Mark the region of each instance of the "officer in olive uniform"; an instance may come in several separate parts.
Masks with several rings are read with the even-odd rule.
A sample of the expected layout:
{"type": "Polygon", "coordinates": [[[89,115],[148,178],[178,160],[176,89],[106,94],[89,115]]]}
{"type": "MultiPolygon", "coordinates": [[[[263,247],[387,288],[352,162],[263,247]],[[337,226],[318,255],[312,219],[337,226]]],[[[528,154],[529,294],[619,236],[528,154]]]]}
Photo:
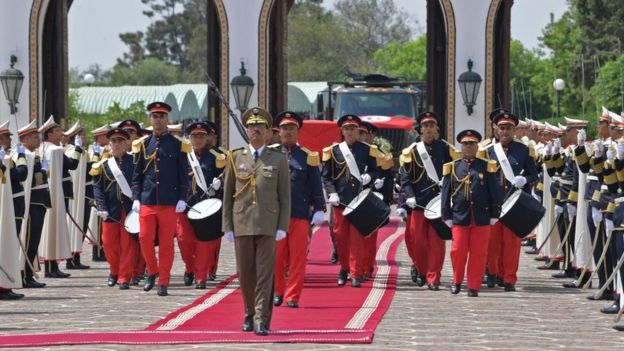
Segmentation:
{"type": "Polygon", "coordinates": [[[267,135],[270,131],[272,119],[269,113],[255,106],[244,113],[242,118],[250,142],[248,146],[231,151],[224,174],[223,215],[223,230],[228,241],[235,241],[236,258],[241,290],[243,296],[245,315],[242,327],[243,332],[254,330],[257,335],[267,335],[271,320],[274,270],[275,241],[285,239],[290,218],[291,208],[291,193],[287,155],[266,146],[267,135]]]}
{"type": "Polygon", "coordinates": [[[298,307],[304,283],[305,267],[311,216],[313,225],[319,226],[323,223],[325,204],[319,167],[320,163],[318,152],[313,152],[297,144],[297,140],[303,121],[299,115],[293,112],[286,111],[278,114],[275,118],[274,125],[280,129],[281,144],[276,145],[275,148],[280,150],[288,156],[290,171],[291,197],[291,213],[287,237],[277,243],[275,262],[275,294],[273,302],[275,306],[280,306],[285,299],[287,307],[294,308],[298,307]]]}
{"type": "Polygon", "coordinates": [[[132,147],[135,166],[132,183],[133,202],[132,211],[140,211],[140,232],[139,236],[141,251],[145,259],[149,275],[144,286],[144,291],[150,291],[156,282],[156,277],[158,273],[158,296],[168,296],[167,288],[174,257],[174,234],[176,230],[176,213],[180,213],[186,210],[189,180],[187,170],[187,154],[193,150],[189,142],[173,135],[167,129],[168,117],[171,107],[164,102],[154,102],[147,106],[150,116],[150,121],[154,130],[153,135],[143,137],[134,141],[132,147]],[[159,260],[156,259],[154,242],[156,235],[158,231],[159,251],[159,260]]]}
{"type": "Polygon", "coordinates": [[[451,293],[457,295],[460,291],[467,263],[467,278],[468,296],[477,298],[487,258],[487,250],[491,226],[498,222],[502,201],[502,194],[496,180],[497,162],[493,160],[488,161],[476,157],[481,136],[476,130],[464,130],[458,134],[457,140],[461,145],[463,158],[443,165],[443,182],[441,200],[442,217],[445,222],[452,230],[453,240],[451,250],[451,260],[454,272],[453,283],[451,287],[451,293]]]}

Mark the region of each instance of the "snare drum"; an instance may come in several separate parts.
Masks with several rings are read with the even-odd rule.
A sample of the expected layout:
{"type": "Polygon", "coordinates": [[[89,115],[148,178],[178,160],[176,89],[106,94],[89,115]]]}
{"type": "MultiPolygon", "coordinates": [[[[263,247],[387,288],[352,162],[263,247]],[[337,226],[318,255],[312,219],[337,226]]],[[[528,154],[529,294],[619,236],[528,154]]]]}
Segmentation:
{"type": "Polygon", "coordinates": [[[199,202],[190,208],[187,214],[188,219],[194,230],[197,240],[202,241],[211,241],[221,238],[224,234],[221,229],[222,225],[222,201],[216,198],[210,198],[199,202]]]}
{"type": "Polygon", "coordinates": [[[439,194],[431,200],[429,202],[426,206],[424,212],[424,216],[429,222],[435,230],[438,236],[443,240],[452,240],[452,233],[450,228],[446,225],[442,219],[441,210],[441,194],[439,194]]]}
{"type": "Polygon", "coordinates": [[[361,235],[366,237],[385,224],[390,215],[390,207],[384,203],[381,198],[369,189],[366,189],[358,194],[358,196],[352,200],[344,211],[343,214],[352,225],[357,228],[361,235]]]}
{"type": "Polygon", "coordinates": [[[500,221],[516,235],[522,239],[532,232],[534,228],[538,225],[545,213],[545,209],[540,202],[539,202],[526,192],[520,189],[514,192],[502,205],[500,221]]]}
{"type": "Polygon", "coordinates": [[[138,236],[140,231],[140,219],[139,212],[135,211],[130,211],[127,215],[124,222],[124,226],[126,230],[130,235],[134,236],[138,236]]]}

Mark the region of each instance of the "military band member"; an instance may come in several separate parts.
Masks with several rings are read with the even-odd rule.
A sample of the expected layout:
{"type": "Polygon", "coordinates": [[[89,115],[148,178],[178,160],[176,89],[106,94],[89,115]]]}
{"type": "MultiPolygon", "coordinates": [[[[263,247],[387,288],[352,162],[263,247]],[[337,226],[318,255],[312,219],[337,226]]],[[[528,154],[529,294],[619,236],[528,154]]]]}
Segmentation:
{"type": "Polygon", "coordinates": [[[267,335],[271,324],[274,269],[275,242],[285,238],[290,218],[291,204],[291,195],[287,157],[282,153],[266,146],[267,135],[272,124],[272,119],[269,113],[255,106],[244,113],[242,119],[247,131],[249,142],[248,146],[231,151],[224,175],[223,214],[223,229],[226,239],[231,242],[235,240],[235,251],[241,291],[243,296],[245,316],[242,327],[242,331],[252,331],[261,336],[267,335]]]}
{"type": "MultiPolygon", "coordinates": [[[[111,128],[108,124],[102,126],[94,129],[90,132],[95,141],[88,151],[91,162],[89,168],[95,163],[99,162],[102,158],[110,156],[110,148],[109,141],[106,135],[111,128]]],[[[102,238],[102,219],[96,214],[97,210],[94,199],[91,204],[88,204],[89,216],[86,229],[87,227],[92,231],[93,237],[98,243],[101,243],[102,238]]],[[[101,245],[93,245],[92,254],[92,261],[106,261],[103,249],[101,245]]],[[[93,181],[92,176],[88,173],[88,177],[92,183],[93,181]]]]}
{"type": "Polygon", "coordinates": [[[94,164],[90,172],[94,179],[94,192],[97,214],[102,220],[102,240],[110,270],[107,284],[111,287],[119,283],[119,289],[124,290],[128,289],[132,279],[136,262],[136,257],[139,253],[139,243],[126,231],[124,223],[126,216],[130,211],[132,206],[130,185],[134,170],[133,156],[126,152],[130,136],[124,129],[116,128],[107,132],[107,139],[110,140],[111,152],[107,157],[94,164]]]}
{"type": "Polygon", "coordinates": [[[500,214],[502,195],[496,179],[497,163],[493,160],[488,161],[476,157],[481,136],[476,130],[464,130],[457,135],[457,140],[461,145],[463,158],[443,165],[443,181],[441,201],[441,207],[443,220],[452,230],[451,260],[453,268],[453,284],[451,288],[451,294],[458,294],[461,289],[467,262],[467,278],[468,296],[477,298],[487,258],[487,250],[491,226],[497,222],[500,214]]]}
{"type": "Polygon", "coordinates": [[[323,165],[322,176],[325,189],[329,197],[328,202],[333,206],[334,232],[336,236],[340,269],[337,281],[339,286],[345,285],[350,272],[352,287],[360,287],[363,280],[366,256],[365,245],[365,239],[359,232],[343,215],[344,208],[374,179],[374,189],[381,189],[384,182],[381,178],[377,165],[377,147],[358,141],[358,129],[361,124],[360,117],[353,115],[344,115],[337,121],[344,141],[340,143],[336,143],[323,150],[323,165]]]}
{"type": "MultiPolygon", "coordinates": [[[[498,114],[492,119],[498,131],[498,137],[496,141],[500,143],[502,147],[503,155],[499,155],[494,146],[488,148],[489,159],[499,161],[501,157],[506,157],[515,177],[509,181],[502,172],[499,172],[499,183],[502,193],[506,197],[516,189],[524,189],[526,192],[537,179],[537,173],[534,160],[531,155],[530,149],[522,142],[514,140],[515,131],[519,121],[517,117],[510,113],[504,112],[498,114]]],[[[517,273],[520,255],[521,239],[513,233],[513,228],[508,228],[499,221],[491,229],[488,251],[488,276],[487,283],[488,287],[494,287],[497,279],[503,279],[505,291],[515,291],[515,285],[517,281],[517,273]]]]}
{"type": "Polygon", "coordinates": [[[141,251],[146,262],[149,275],[144,286],[144,291],[150,291],[156,283],[156,277],[158,274],[158,296],[167,296],[171,269],[174,257],[174,246],[173,237],[176,230],[176,213],[180,213],[187,209],[186,201],[188,194],[187,153],[192,150],[189,142],[174,136],[167,130],[168,114],[171,110],[170,106],[162,102],[153,102],[147,106],[150,116],[150,121],[154,131],[153,135],[143,137],[134,141],[132,148],[135,166],[132,183],[133,203],[132,210],[140,212],[140,232],[139,236],[141,251]],[[157,261],[154,240],[158,234],[159,250],[159,257],[157,261]]]}
{"type": "Polygon", "coordinates": [[[324,212],[325,204],[319,167],[320,159],[318,154],[298,145],[298,135],[303,123],[302,119],[298,114],[286,111],[278,114],[275,118],[274,123],[280,130],[281,144],[274,146],[288,156],[290,172],[291,202],[290,219],[286,238],[277,243],[275,258],[275,279],[273,304],[279,307],[285,299],[287,307],[294,308],[298,307],[304,284],[305,267],[311,216],[313,225],[320,226],[324,220],[324,212]]]}
{"type": "MultiPolygon", "coordinates": [[[[217,135],[215,123],[197,122],[186,127],[186,134],[190,136],[190,141],[193,147],[193,152],[198,162],[200,170],[193,170],[188,173],[192,175],[192,183],[189,189],[189,196],[188,205],[192,206],[209,197],[222,198],[221,181],[220,177],[226,164],[226,155],[214,148],[217,135]],[[200,171],[203,175],[203,180],[196,172],[200,171]]],[[[178,243],[185,265],[184,285],[191,285],[194,278],[196,282],[195,289],[205,289],[207,280],[215,280],[221,239],[206,241],[199,240],[197,236],[203,233],[196,233],[187,216],[187,212],[178,214],[177,229],[178,243]]],[[[213,234],[221,232],[221,228],[204,228],[205,231],[213,234]]],[[[189,167],[194,168],[189,159],[189,167]]]]}
{"type": "MultiPolygon", "coordinates": [[[[21,225],[25,211],[24,194],[24,189],[21,183],[27,179],[28,172],[25,155],[25,147],[20,143],[16,147],[17,158],[17,162],[15,162],[13,157],[11,157],[8,167],[11,173],[11,186],[13,194],[13,201],[17,232],[20,233],[21,225]]],[[[12,137],[11,139],[12,134],[9,129],[9,121],[8,121],[1,125],[0,126],[0,146],[6,155],[10,155],[13,153],[11,149],[12,137]]]]}
{"type": "Polygon", "coordinates": [[[406,196],[405,204],[411,208],[410,229],[414,236],[412,249],[414,254],[416,267],[419,273],[416,283],[420,286],[427,284],[429,289],[435,291],[439,290],[440,279],[445,255],[445,241],[440,238],[433,227],[424,215],[424,209],[431,200],[439,194],[440,190],[439,184],[443,166],[452,160],[449,146],[441,140],[435,139],[435,132],[438,128],[438,118],[433,112],[424,112],[418,116],[417,121],[421,134],[415,143],[404,149],[400,158],[401,164],[399,171],[401,187],[406,196]],[[433,166],[431,170],[426,169],[428,161],[433,166]],[[429,175],[431,171],[436,173],[429,175]]]}

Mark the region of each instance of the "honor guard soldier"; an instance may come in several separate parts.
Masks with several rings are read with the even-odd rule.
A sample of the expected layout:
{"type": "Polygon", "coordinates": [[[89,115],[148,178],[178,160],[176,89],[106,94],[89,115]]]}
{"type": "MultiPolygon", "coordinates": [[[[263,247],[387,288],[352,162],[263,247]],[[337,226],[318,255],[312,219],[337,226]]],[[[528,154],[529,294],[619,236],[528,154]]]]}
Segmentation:
{"type": "MultiPolygon", "coordinates": [[[[217,133],[214,123],[196,122],[186,127],[186,134],[190,136],[190,141],[193,148],[193,153],[189,155],[190,176],[192,174],[192,183],[189,189],[189,196],[188,205],[193,206],[209,197],[222,198],[221,186],[222,182],[220,178],[226,163],[226,155],[212,147],[216,141],[217,133]]],[[[192,284],[194,279],[196,280],[196,289],[205,289],[207,280],[214,280],[215,276],[221,242],[220,236],[221,228],[203,228],[201,232],[196,232],[187,217],[187,212],[178,214],[177,226],[178,242],[185,266],[184,283],[188,286],[192,284]]]]}
{"type": "Polygon", "coordinates": [[[287,237],[277,243],[275,262],[275,269],[274,306],[280,306],[285,299],[287,307],[298,308],[304,283],[305,267],[311,217],[313,225],[320,226],[324,220],[324,212],[325,204],[319,167],[320,163],[318,152],[313,152],[297,144],[299,131],[303,123],[302,118],[294,112],[281,112],[275,117],[274,126],[278,126],[281,144],[269,146],[279,150],[288,156],[290,172],[291,200],[291,210],[287,237]]]}
{"type": "Polygon", "coordinates": [[[235,240],[235,251],[241,291],[243,297],[245,314],[242,330],[246,332],[254,330],[255,335],[266,336],[271,322],[273,285],[275,258],[275,243],[285,238],[290,218],[291,206],[291,195],[287,155],[266,146],[267,135],[270,131],[272,119],[269,113],[258,107],[254,107],[245,112],[242,117],[242,121],[246,128],[249,141],[248,146],[231,151],[228,156],[228,163],[224,172],[223,217],[223,229],[225,238],[231,242],[235,240]]]}
{"type": "Polygon", "coordinates": [[[438,292],[445,254],[445,241],[441,239],[429,221],[425,218],[424,209],[430,201],[440,193],[440,181],[444,164],[452,161],[450,146],[443,141],[435,138],[438,127],[438,118],[433,112],[424,112],[418,116],[417,121],[420,135],[416,142],[403,150],[400,159],[399,177],[401,188],[405,197],[405,204],[411,208],[410,229],[413,236],[413,252],[416,270],[420,273],[415,282],[420,286],[427,284],[430,290],[438,292]]]}
{"type": "Polygon", "coordinates": [[[168,296],[167,289],[174,257],[174,246],[173,237],[176,230],[176,213],[180,213],[187,209],[186,200],[188,193],[189,180],[187,170],[187,153],[192,151],[190,143],[173,135],[167,130],[168,114],[171,110],[170,106],[162,102],[153,102],[147,106],[153,131],[152,135],[143,137],[134,141],[132,147],[135,166],[132,182],[133,203],[132,210],[140,212],[140,232],[139,236],[141,251],[146,262],[149,275],[144,286],[144,291],[150,291],[156,282],[156,278],[158,274],[158,296],[168,296]],[[156,233],[158,233],[159,249],[159,257],[157,261],[155,253],[155,243],[156,233]]]}
{"type": "MultiPolygon", "coordinates": [[[[534,160],[531,156],[529,148],[521,142],[514,140],[515,129],[519,122],[516,116],[507,112],[503,112],[494,116],[493,121],[498,131],[498,137],[488,149],[489,160],[495,160],[499,163],[510,164],[513,175],[509,175],[499,172],[498,178],[502,193],[506,197],[516,189],[529,190],[531,185],[537,180],[537,172],[534,160]],[[513,177],[510,181],[504,176],[513,177]],[[502,147],[495,146],[498,142],[502,147]],[[505,159],[509,162],[500,162],[505,159]]],[[[488,251],[488,258],[487,267],[488,271],[487,286],[493,288],[496,284],[497,278],[503,280],[505,291],[515,291],[521,246],[521,239],[513,233],[513,228],[508,228],[499,221],[491,229],[488,251]]]]}
{"type": "Polygon", "coordinates": [[[447,225],[451,228],[453,239],[451,249],[451,260],[454,273],[451,293],[457,295],[460,291],[467,263],[467,278],[468,296],[477,298],[487,258],[488,244],[491,226],[497,222],[500,214],[502,195],[496,179],[497,164],[494,160],[488,161],[476,157],[481,136],[476,130],[464,130],[458,134],[457,141],[461,144],[462,158],[444,165],[443,170],[443,182],[441,200],[442,217],[447,225]]]}
{"type": "Polygon", "coordinates": [[[323,151],[323,165],[322,176],[325,189],[329,197],[328,201],[333,207],[334,231],[337,243],[340,266],[340,270],[337,281],[339,286],[345,285],[350,272],[352,287],[360,287],[363,279],[366,256],[365,245],[365,239],[359,232],[343,215],[344,208],[375,178],[374,185],[375,189],[382,189],[384,181],[380,177],[377,161],[377,147],[358,141],[360,122],[359,116],[349,114],[343,116],[337,121],[344,141],[327,147],[323,151]]]}
{"type": "Polygon", "coordinates": [[[107,284],[111,287],[119,283],[119,289],[124,290],[129,289],[136,262],[136,257],[139,253],[139,243],[126,231],[124,223],[126,216],[132,208],[132,194],[130,186],[134,170],[133,156],[126,152],[130,137],[128,133],[119,127],[109,131],[106,136],[110,142],[112,154],[94,164],[90,172],[95,180],[94,187],[95,203],[97,210],[97,214],[102,220],[102,240],[110,270],[107,284]]]}

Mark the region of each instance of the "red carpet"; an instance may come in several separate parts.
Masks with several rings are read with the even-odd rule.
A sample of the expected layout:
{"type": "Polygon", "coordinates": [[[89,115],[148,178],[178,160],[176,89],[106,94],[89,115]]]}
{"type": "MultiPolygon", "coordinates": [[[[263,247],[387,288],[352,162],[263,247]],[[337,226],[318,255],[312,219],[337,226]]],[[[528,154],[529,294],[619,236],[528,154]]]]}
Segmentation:
{"type": "Polygon", "coordinates": [[[235,343],[280,342],[301,343],[371,343],[375,329],[390,305],[396,286],[398,268],[394,260],[396,250],[403,233],[396,220],[380,230],[378,240],[379,250],[377,256],[378,267],[373,281],[365,282],[361,288],[337,287],[335,282],[339,267],[328,262],[331,245],[328,229],[325,225],[314,234],[310,249],[306,270],[305,286],[298,309],[275,307],[269,336],[261,337],[239,331],[243,315],[242,301],[236,278],[233,276],[188,306],[176,311],[142,331],[123,331],[88,333],[40,334],[31,335],[0,335],[0,347],[14,347],[79,344],[136,344],[235,343]]]}

